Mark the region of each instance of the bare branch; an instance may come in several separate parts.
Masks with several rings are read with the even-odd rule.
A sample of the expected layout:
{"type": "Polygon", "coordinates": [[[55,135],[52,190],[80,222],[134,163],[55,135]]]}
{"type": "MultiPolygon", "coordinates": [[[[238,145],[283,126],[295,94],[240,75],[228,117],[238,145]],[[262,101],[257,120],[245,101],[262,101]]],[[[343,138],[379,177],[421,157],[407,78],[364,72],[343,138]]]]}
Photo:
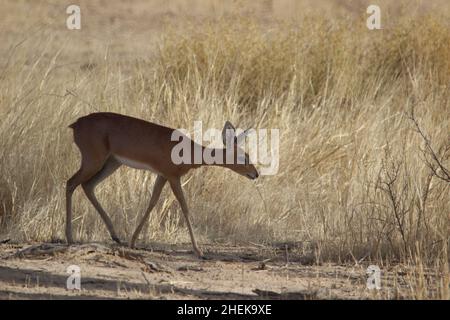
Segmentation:
{"type": "Polygon", "coordinates": [[[450,182],[450,171],[442,164],[443,160],[447,157],[450,150],[450,138],[448,144],[440,147],[438,152],[435,151],[430,140],[420,126],[415,116],[413,107],[409,116],[409,118],[412,122],[414,126],[416,131],[421,137],[425,144],[425,149],[420,148],[423,155],[425,163],[436,177],[446,182],[450,182]]]}

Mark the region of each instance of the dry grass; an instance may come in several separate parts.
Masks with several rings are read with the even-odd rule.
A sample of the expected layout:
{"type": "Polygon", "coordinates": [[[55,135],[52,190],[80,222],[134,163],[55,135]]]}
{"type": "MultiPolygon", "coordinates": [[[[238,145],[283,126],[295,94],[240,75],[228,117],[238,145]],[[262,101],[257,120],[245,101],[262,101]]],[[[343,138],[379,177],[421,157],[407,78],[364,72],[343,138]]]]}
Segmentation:
{"type": "MultiPolygon", "coordinates": [[[[448,297],[448,260],[450,196],[448,183],[435,177],[423,158],[424,141],[417,133],[408,115],[413,106],[418,121],[436,149],[449,145],[450,107],[450,52],[449,7],[446,2],[433,2],[437,6],[416,3],[409,8],[398,6],[386,12],[386,28],[382,31],[370,31],[365,28],[365,7],[358,2],[351,10],[334,2],[335,11],[325,10],[321,1],[312,14],[306,1],[294,14],[275,1],[275,6],[212,3],[208,6],[197,5],[193,14],[182,0],[164,4],[156,1],[148,7],[138,1],[121,17],[118,2],[102,9],[97,3],[81,3],[86,14],[81,31],[69,31],[64,28],[66,6],[60,3],[7,1],[9,20],[4,18],[0,39],[4,45],[0,57],[0,219],[1,233],[18,241],[63,239],[65,181],[78,169],[79,157],[67,125],[78,117],[94,111],[112,111],[132,115],[174,127],[192,128],[194,120],[203,120],[203,126],[220,128],[227,119],[243,127],[280,128],[280,169],[278,175],[261,177],[255,184],[222,169],[202,169],[187,176],[185,185],[197,234],[206,242],[218,241],[267,243],[293,241],[308,243],[319,261],[345,262],[362,259],[383,265],[399,262],[421,266],[411,279],[411,297],[448,297]],[[423,284],[425,265],[440,274],[432,295],[423,284]],[[34,15],[25,19],[23,11],[33,7],[34,15]]],[[[123,168],[98,189],[98,195],[122,237],[128,239],[149,199],[153,178],[151,174],[123,168]]],[[[165,192],[142,237],[147,241],[183,242],[188,239],[178,206],[169,192],[165,192]]],[[[85,241],[108,239],[106,229],[80,190],[74,197],[74,236],[85,241]]],[[[442,153],[442,163],[449,168],[448,154],[442,153]]]]}

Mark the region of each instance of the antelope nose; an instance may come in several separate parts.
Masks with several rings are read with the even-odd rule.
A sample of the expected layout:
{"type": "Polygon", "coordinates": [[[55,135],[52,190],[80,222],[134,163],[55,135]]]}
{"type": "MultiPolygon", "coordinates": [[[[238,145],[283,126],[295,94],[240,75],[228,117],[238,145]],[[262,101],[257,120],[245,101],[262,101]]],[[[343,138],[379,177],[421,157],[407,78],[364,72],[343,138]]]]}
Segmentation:
{"type": "Polygon", "coordinates": [[[257,171],[255,174],[255,179],[259,177],[259,173],[257,171]]]}

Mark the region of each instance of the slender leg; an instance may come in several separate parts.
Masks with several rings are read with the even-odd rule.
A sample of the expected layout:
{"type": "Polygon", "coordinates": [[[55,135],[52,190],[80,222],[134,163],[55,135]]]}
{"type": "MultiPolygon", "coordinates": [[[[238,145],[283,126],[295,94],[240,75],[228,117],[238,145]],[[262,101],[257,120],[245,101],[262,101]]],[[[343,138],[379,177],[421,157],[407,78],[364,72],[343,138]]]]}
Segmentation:
{"type": "Polygon", "coordinates": [[[175,179],[177,180],[171,180],[170,183],[172,190],[174,193],[177,199],[180,204],[182,211],[185,217],[190,236],[194,251],[199,257],[203,257],[203,254],[199,248],[198,248],[192,228],[190,221],[188,207],[186,203],[181,184],[179,179],[175,179]]]}
{"type": "Polygon", "coordinates": [[[110,234],[112,239],[116,242],[120,244],[121,243],[115,231],[111,220],[98,201],[95,195],[95,188],[98,184],[109,176],[117,170],[121,165],[119,162],[112,157],[109,157],[102,169],[98,172],[90,179],[87,181],[82,183],[82,187],[87,197],[92,204],[100,215],[106,226],[110,234]]]}
{"type": "Polygon", "coordinates": [[[73,193],[78,186],[92,177],[101,169],[104,163],[104,160],[100,160],[94,161],[90,159],[83,158],[81,166],[79,170],[67,181],[66,186],[66,230],[65,230],[67,242],[69,245],[73,243],[72,228],[72,197],[73,193]]]}
{"type": "Polygon", "coordinates": [[[75,189],[83,180],[84,173],[81,167],[66,183],[66,229],[65,229],[67,244],[73,244],[72,227],[72,196],[75,189]]]}
{"type": "Polygon", "coordinates": [[[136,241],[143,227],[148,220],[150,213],[156,204],[160,196],[162,190],[167,180],[163,177],[160,175],[158,175],[155,182],[150,202],[148,207],[145,212],[143,217],[140,222],[133,235],[130,243],[130,247],[134,249],[136,241]]]}

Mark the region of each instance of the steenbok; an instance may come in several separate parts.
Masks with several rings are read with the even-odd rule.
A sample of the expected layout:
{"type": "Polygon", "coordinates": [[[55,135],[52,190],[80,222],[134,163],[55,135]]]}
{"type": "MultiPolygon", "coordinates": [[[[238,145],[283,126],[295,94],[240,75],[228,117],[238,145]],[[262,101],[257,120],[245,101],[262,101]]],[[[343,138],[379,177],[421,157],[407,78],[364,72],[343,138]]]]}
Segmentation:
{"type": "Polygon", "coordinates": [[[81,185],[87,197],[101,216],[113,240],[118,243],[120,242],[109,217],[96,198],[94,191],[96,185],[109,176],[122,165],[138,169],[151,170],[157,174],[156,180],[149,205],[133,235],[129,246],[134,247],[139,234],[158,200],[164,185],[168,181],[185,217],[194,251],[198,256],[202,257],[202,253],[197,245],[190,221],[188,208],[181,185],[180,178],[190,170],[206,165],[216,165],[228,168],[250,179],[256,179],[259,175],[254,165],[249,162],[249,156],[238,147],[238,143],[246,132],[242,133],[238,138],[235,133],[235,129],[230,122],[226,122],[222,132],[223,144],[231,148],[207,148],[187,138],[192,150],[192,160],[187,163],[175,164],[171,157],[172,149],[179,143],[170,139],[175,130],[170,128],[135,118],[113,113],[93,113],[79,119],[68,127],[73,129],[75,142],[81,153],[81,167],[67,182],[66,191],[66,237],[69,244],[73,244],[72,229],[72,214],[71,203],[72,195],[77,186],[81,185]],[[221,163],[207,163],[202,159],[200,163],[193,161],[195,150],[204,152],[227,159],[231,157],[232,161],[225,161],[221,163]]]}

